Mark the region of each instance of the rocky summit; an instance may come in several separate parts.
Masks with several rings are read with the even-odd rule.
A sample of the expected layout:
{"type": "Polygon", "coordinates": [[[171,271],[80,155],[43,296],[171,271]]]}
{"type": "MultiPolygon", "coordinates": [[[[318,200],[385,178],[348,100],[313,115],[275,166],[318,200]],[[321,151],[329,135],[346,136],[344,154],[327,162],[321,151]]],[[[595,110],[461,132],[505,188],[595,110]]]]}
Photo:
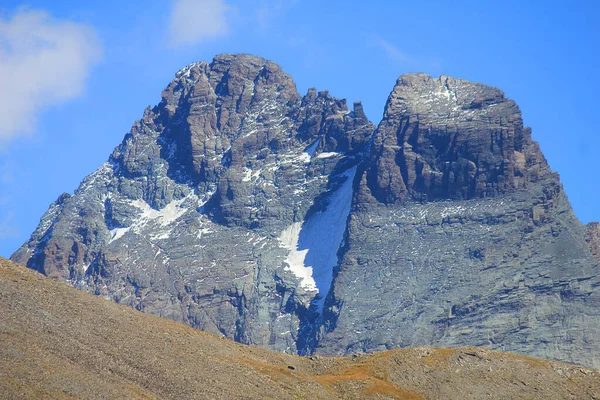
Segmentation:
{"type": "Polygon", "coordinates": [[[63,194],[51,205],[29,240],[12,256],[12,260],[98,296],[242,342],[289,353],[341,355],[410,346],[480,346],[600,368],[600,229],[597,224],[582,225],[574,214],[556,173],[552,172],[522,119],[518,106],[497,89],[459,79],[410,73],[397,79],[377,128],[367,119],[359,102],[349,110],[345,100],[312,89],[300,96],[291,77],[274,63],[252,55],[223,55],[184,67],[164,91],[159,105],[147,109],[104,165],[84,179],[73,195],[63,194]]]}

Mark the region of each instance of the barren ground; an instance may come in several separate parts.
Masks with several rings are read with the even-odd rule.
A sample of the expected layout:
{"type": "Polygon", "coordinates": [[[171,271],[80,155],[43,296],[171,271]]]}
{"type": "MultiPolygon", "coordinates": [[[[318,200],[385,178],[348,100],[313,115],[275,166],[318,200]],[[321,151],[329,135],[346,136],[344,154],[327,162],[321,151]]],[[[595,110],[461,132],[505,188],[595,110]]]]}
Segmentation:
{"type": "Polygon", "coordinates": [[[600,373],[577,366],[469,347],[450,349],[421,348],[400,349],[373,354],[339,358],[289,356],[225,340],[178,323],[148,315],[77,290],[0,258],[0,399],[46,398],[51,399],[181,399],[289,399],[293,398],[332,399],[372,398],[395,399],[600,399],[600,373]]]}

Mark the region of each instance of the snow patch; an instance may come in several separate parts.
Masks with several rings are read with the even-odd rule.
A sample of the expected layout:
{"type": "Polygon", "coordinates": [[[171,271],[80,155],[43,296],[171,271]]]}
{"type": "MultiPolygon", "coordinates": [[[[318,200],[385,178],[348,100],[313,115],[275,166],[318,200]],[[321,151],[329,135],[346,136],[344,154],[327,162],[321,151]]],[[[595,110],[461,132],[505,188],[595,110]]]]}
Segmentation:
{"type": "Polygon", "coordinates": [[[316,213],[303,223],[294,223],[281,233],[280,240],[283,245],[290,250],[286,261],[290,267],[286,268],[302,279],[301,284],[305,289],[319,291],[313,302],[317,307],[318,311],[322,312],[326,295],[330,289],[333,276],[333,270],[338,264],[338,258],[337,253],[342,243],[348,216],[350,211],[353,192],[352,186],[357,167],[354,166],[343,173],[341,176],[346,178],[339,188],[330,195],[329,202],[325,209],[316,213]]]}
{"type": "Polygon", "coordinates": [[[152,220],[156,220],[160,225],[165,226],[169,225],[183,215],[189,208],[181,207],[182,203],[189,197],[187,196],[179,200],[175,200],[166,205],[165,207],[160,210],[156,210],[152,208],[143,200],[135,200],[131,202],[131,204],[142,211],[142,212],[138,220],[138,224],[144,224],[152,220]]]}
{"type": "Polygon", "coordinates": [[[447,218],[445,217],[452,216],[462,214],[463,212],[467,210],[465,206],[457,205],[455,206],[444,207],[440,212],[442,218],[447,218]]]}
{"type": "Polygon", "coordinates": [[[110,230],[111,238],[110,236],[109,244],[119,239],[126,233],[131,229],[131,227],[128,227],[124,228],[115,228],[110,230]]]}
{"type": "Polygon", "coordinates": [[[263,169],[259,169],[255,171],[249,168],[245,167],[243,169],[243,174],[242,181],[245,182],[250,182],[253,178],[256,179],[261,175],[263,169]]]}
{"type": "Polygon", "coordinates": [[[309,163],[311,159],[311,156],[306,152],[304,152],[297,158],[304,163],[309,163]]]}
{"type": "Polygon", "coordinates": [[[252,170],[248,168],[244,167],[243,170],[244,176],[242,177],[242,181],[244,182],[248,182],[251,180],[252,174],[252,170]]]}
{"type": "Polygon", "coordinates": [[[279,239],[282,245],[286,248],[290,250],[285,261],[288,265],[286,269],[301,279],[301,285],[305,290],[318,291],[316,284],[312,276],[314,270],[309,266],[305,266],[305,259],[309,249],[302,250],[298,250],[298,245],[299,237],[302,226],[302,222],[296,222],[291,225],[282,232],[279,239]]]}
{"type": "Polygon", "coordinates": [[[315,157],[318,159],[325,158],[335,157],[334,156],[340,155],[340,153],[336,152],[324,152],[319,154],[315,157]]]}
{"type": "MultiPolygon", "coordinates": [[[[110,232],[111,236],[109,240],[109,244],[123,237],[127,232],[132,231],[136,233],[141,233],[149,224],[154,223],[154,227],[159,227],[154,231],[150,231],[152,240],[157,240],[166,239],[170,237],[174,222],[176,221],[192,208],[202,207],[210,198],[214,192],[209,190],[201,199],[192,192],[181,199],[172,201],[160,210],[156,210],[150,207],[145,201],[140,199],[134,200],[130,200],[129,203],[141,211],[132,225],[128,227],[122,227],[111,229],[110,232]],[[189,206],[183,206],[187,199],[191,201],[196,200],[195,204],[189,204],[189,206]]],[[[208,233],[208,230],[204,229],[202,233],[208,233]]]]}

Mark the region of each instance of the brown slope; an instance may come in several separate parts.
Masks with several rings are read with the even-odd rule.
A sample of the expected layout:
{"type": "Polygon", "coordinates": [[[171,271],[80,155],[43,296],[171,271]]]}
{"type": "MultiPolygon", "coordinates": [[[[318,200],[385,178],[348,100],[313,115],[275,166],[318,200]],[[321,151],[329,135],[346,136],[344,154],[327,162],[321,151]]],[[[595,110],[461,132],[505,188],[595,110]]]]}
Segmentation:
{"type": "Polygon", "coordinates": [[[172,398],[283,398],[312,398],[478,399],[483,398],[600,399],[600,373],[575,366],[475,348],[439,349],[425,348],[401,349],[368,355],[340,358],[301,358],[247,346],[219,338],[178,323],[144,314],[76,290],[0,258],[0,398],[34,398],[83,399],[108,398],[167,399],[172,398]]]}

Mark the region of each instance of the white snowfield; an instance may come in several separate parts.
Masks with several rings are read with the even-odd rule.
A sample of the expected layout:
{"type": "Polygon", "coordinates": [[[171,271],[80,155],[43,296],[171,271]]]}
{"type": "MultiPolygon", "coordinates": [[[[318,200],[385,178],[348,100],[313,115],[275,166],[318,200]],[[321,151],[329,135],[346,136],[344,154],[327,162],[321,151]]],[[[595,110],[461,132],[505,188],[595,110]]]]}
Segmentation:
{"type": "Polygon", "coordinates": [[[280,240],[283,246],[290,250],[285,262],[289,265],[285,268],[294,273],[301,281],[301,285],[305,290],[318,291],[318,295],[314,301],[320,313],[323,308],[325,297],[329,291],[333,275],[333,269],[338,263],[337,252],[342,242],[351,205],[352,195],[352,185],[356,171],[356,165],[343,173],[346,179],[343,183],[329,198],[329,203],[325,209],[313,215],[303,223],[297,222],[291,225],[281,233],[280,240]]]}

